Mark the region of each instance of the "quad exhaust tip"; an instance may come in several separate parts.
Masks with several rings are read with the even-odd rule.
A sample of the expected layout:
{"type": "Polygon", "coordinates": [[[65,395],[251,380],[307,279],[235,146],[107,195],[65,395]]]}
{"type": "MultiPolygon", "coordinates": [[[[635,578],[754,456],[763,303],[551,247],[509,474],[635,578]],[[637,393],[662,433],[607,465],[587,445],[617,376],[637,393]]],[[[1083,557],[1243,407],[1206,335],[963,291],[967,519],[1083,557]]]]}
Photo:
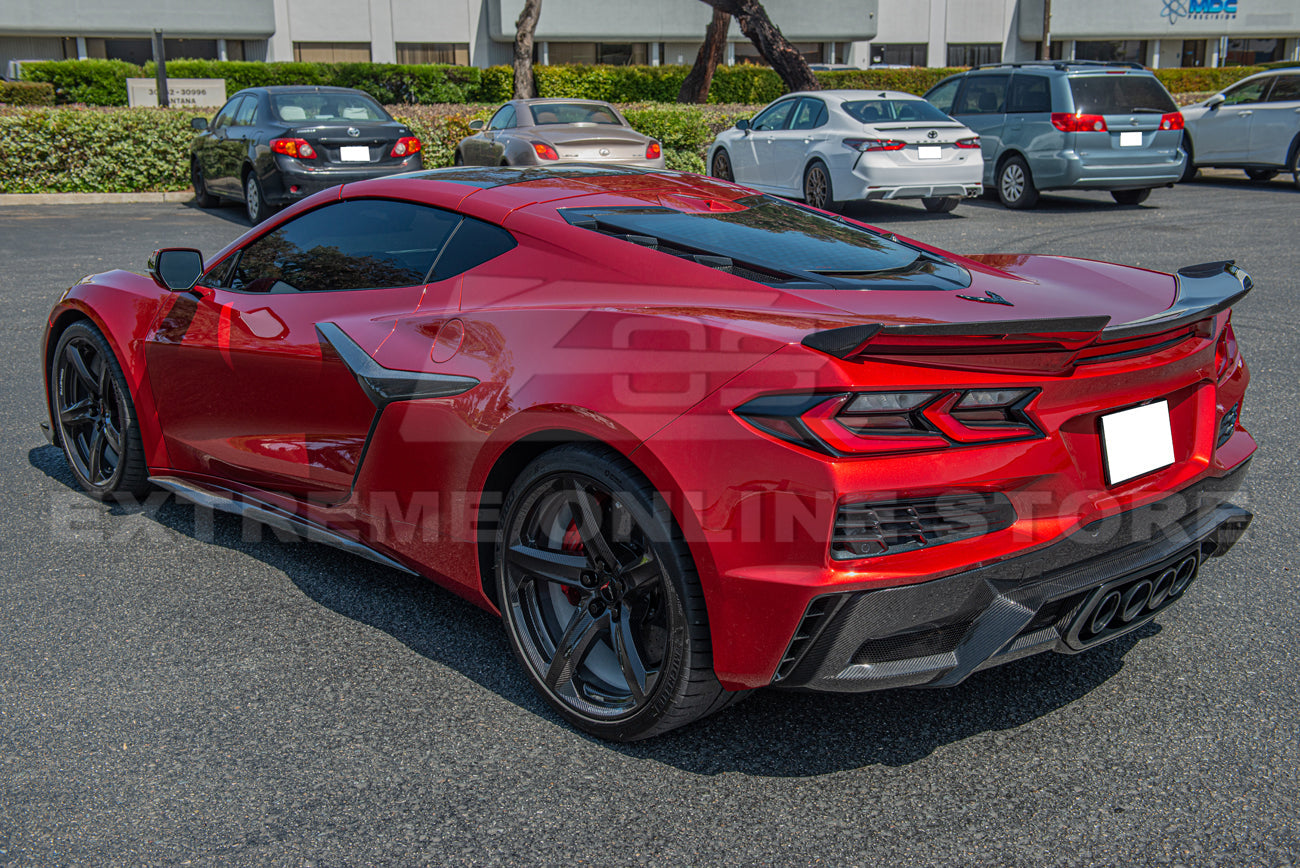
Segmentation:
{"type": "Polygon", "coordinates": [[[1141,625],[1181,596],[1197,576],[1203,555],[1208,558],[1210,552],[1203,552],[1199,548],[1158,572],[1118,580],[1098,588],[1083,605],[1066,639],[1067,644],[1079,650],[1098,644],[1141,625]]]}

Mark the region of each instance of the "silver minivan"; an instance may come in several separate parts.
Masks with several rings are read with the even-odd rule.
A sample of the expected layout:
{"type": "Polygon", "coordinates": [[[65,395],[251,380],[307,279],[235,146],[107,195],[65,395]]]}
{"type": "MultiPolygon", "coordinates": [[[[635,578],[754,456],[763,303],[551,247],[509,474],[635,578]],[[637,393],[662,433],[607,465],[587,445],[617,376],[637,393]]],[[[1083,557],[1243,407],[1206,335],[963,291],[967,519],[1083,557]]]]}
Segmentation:
{"type": "Polygon", "coordinates": [[[1281,172],[1291,173],[1294,184],[1300,188],[1300,69],[1290,68],[1250,76],[1202,102],[1183,109],[1186,127],[1185,145],[1189,158],[1184,180],[1191,180],[1200,166],[1242,168],[1253,181],[1269,181],[1281,172]]]}
{"type": "Polygon", "coordinates": [[[1081,62],[1029,62],[983,66],[946,78],[925,94],[927,100],[979,134],[985,165],[984,187],[995,190],[1005,206],[1018,209],[1034,207],[1040,191],[1070,189],[1108,190],[1119,204],[1135,205],[1145,201],[1154,187],[1170,186],[1181,178],[1187,157],[1181,147],[1183,118],[1167,90],[1150,71],[1136,64],[1081,62]]]}

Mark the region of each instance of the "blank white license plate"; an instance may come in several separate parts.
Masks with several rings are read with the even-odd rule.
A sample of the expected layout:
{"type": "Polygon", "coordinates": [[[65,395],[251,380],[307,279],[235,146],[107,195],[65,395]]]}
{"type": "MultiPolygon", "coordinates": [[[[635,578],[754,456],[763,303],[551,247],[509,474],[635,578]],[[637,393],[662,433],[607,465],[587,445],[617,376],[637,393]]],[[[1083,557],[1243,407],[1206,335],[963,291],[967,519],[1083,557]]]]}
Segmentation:
{"type": "Polygon", "coordinates": [[[1174,460],[1172,435],[1167,400],[1102,416],[1100,420],[1107,480],[1108,484],[1113,485],[1172,464],[1174,460]]]}
{"type": "Polygon", "coordinates": [[[1120,132],[1120,138],[1119,143],[1121,147],[1140,146],[1143,144],[1143,134],[1139,131],[1131,132],[1120,132]]]}
{"type": "Polygon", "coordinates": [[[937,160],[942,158],[942,147],[935,145],[922,145],[918,147],[918,158],[921,160],[937,160]]]}
{"type": "Polygon", "coordinates": [[[340,157],[341,161],[350,162],[368,162],[370,159],[370,149],[366,146],[342,146],[340,149],[340,157]]]}

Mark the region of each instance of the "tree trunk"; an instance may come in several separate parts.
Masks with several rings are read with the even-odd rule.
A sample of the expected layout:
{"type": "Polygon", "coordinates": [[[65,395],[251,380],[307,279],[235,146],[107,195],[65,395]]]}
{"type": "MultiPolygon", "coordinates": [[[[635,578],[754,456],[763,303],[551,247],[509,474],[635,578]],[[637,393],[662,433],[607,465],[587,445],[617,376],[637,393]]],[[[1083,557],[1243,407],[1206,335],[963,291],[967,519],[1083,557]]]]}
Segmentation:
{"type": "Polygon", "coordinates": [[[692,68],[683,82],[677,101],[681,103],[695,103],[702,104],[706,102],[715,70],[724,58],[727,45],[727,35],[731,19],[731,15],[715,8],[711,22],[706,31],[705,40],[698,53],[692,68]]]}
{"type": "Polygon", "coordinates": [[[821,85],[802,56],[784,36],[771,20],[760,0],[701,0],[715,9],[735,16],[742,33],[748,37],[764,60],[776,71],[790,91],[821,90],[821,85]]]}
{"type": "Polygon", "coordinates": [[[516,22],[516,36],[513,53],[514,87],[514,98],[519,99],[530,98],[536,96],[533,72],[533,57],[534,35],[540,14],[541,0],[525,0],[524,7],[516,22]]]}

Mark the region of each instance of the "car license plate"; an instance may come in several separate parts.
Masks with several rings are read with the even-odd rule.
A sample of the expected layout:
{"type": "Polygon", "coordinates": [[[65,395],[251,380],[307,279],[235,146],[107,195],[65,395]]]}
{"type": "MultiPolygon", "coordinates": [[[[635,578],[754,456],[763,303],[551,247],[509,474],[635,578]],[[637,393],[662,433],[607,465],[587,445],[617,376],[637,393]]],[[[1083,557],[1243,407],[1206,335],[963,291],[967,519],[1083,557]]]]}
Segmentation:
{"type": "Polygon", "coordinates": [[[942,158],[942,147],[935,145],[922,145],[918,147],[918,158],[922,160],[937,160],[942,158]]]}
{"type": "Polygon", "coordinates": [[[350,162],[369,162],[370,158],[370,149],[366,146],[342,146],[340,149],[340,157],[341,161],[350,162]]]}
{"type": "Polygon", "coordinates": [[[1100,420],[1107,481],[1111,486],[1172,464],[1174,460],[1172,435],[1167,400],[1101,416],[1100,420]]]}
{"type": "Polygon", "coordinates": [[[1119,143],[1121,147],[1141,146],[1143,142],[1143,134],[1139,131],[1126,132],[1120,132],[1120,139],[1119,143]]]}

